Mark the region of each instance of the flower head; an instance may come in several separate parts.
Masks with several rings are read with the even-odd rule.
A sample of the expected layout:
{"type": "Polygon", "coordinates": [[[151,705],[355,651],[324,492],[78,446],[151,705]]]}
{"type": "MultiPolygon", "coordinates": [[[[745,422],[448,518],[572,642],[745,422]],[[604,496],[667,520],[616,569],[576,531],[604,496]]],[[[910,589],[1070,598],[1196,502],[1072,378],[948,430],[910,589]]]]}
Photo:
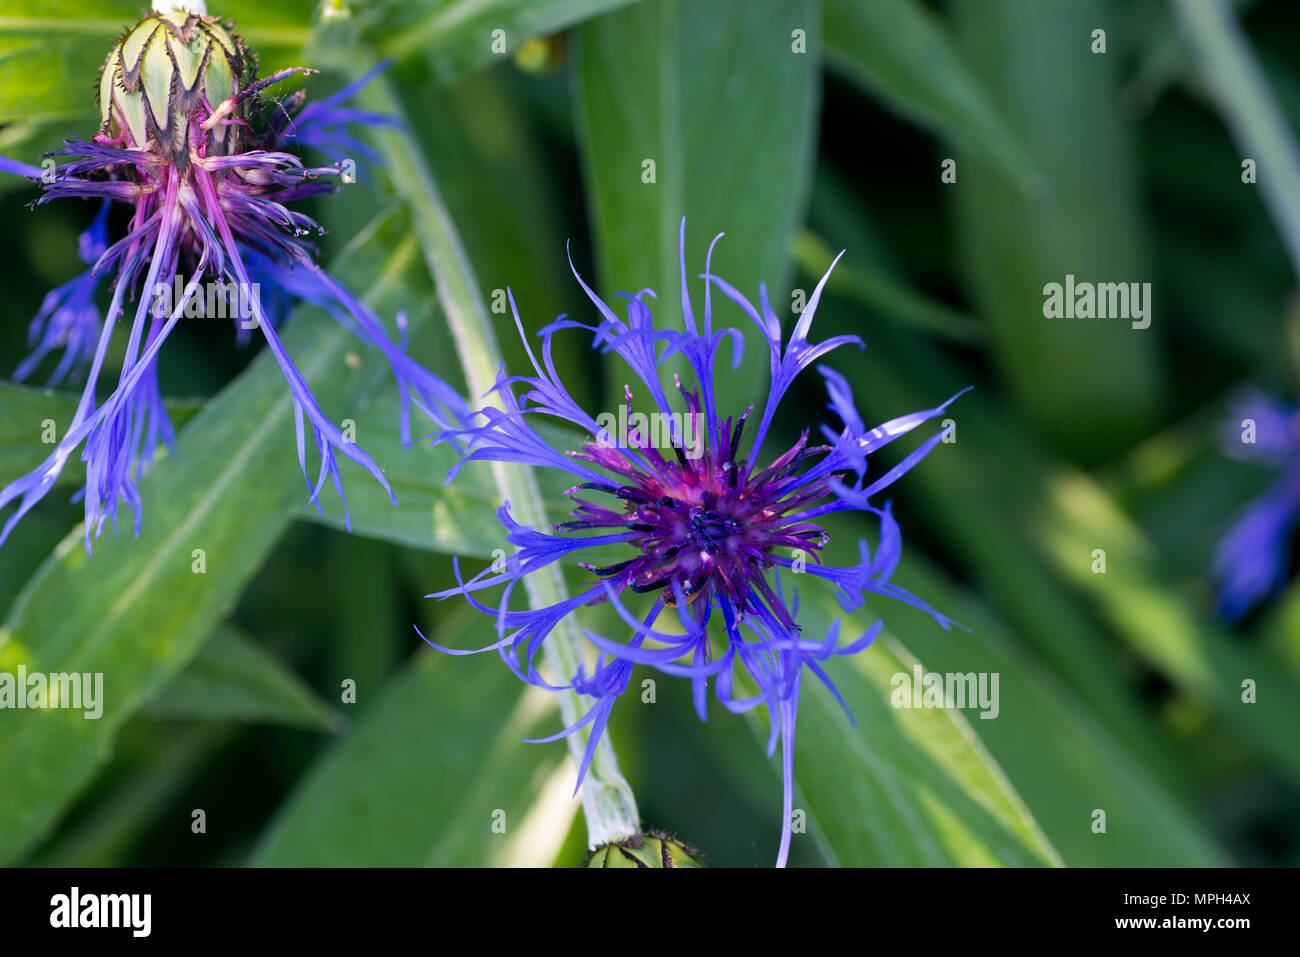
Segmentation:
{"type": "Polygon", "coordinates": [[[1235,403],[1232,417],[1222,439],[1222,450],[1229,456],[1268,467],[1278,473],[1276,480],[1261,496],[1246,506],[1218,544],[1213,570],[1220,583],[1218,602],[1220,613],[1229,620],[1238,621],[1287,581],[1290,537],[1300,518],[1300,409],[1252,390],[1235,403]]]}
{"type": "MultiPolygon", "coordinates": [[[[940,440],[938,433],[881,475],[868,477],[868,456],[942,413],[948,403],[867,429],[855,407],[847,379],[820,365],[839,424],[819,430],[824,442],[814,445],[806,428],[790,448],[769,456],[767,439],[778,407],[797,375],[841,345],[861,343],[848,334],[813,343],[808,336],[830,270],[817,286],[787,339],[762,286],[758,308],[722,279],[705,264],[703,315],[696,317],[686,277],[683,221],[681,270],[683,330],[662,328],[652,320],[649,289],[627,298],[624,320],[573,272],[602,319],[591,326],[561,317],[542,331],[542,362],[529,350],[534,375],[497,376],[497,403],[478,410],[472,424],[444,434],[464,444],[464,460],[512,461],[571,474],[571,518],[545,531],[521,525],[507,503],[498,512],[515,552],[506,562],[465,581],[436,597],[463,595],[497,620],[498,640],[479,651],[495,649],[522,680],[554,690],[570,688],[596,699],[583,718],[545,741],[591,727],[580,783],[616,700],[627,689],[635,664],[691,679],[698,716],[705,719],[710,678],[718,701],[732,713],[765,706],[771,717],[770,751],[782,744],[785,814],[778,864],[788,857],[793,792],[793,740],[800,686],[805,669],[835,691],[822,662],[864,649],[880,630],[880,622],[842,644],[838,619],[822,637],[806,637],[798,622],[798,595],[781,571],[805,572],[834,586],[842,607],[853,611],[872,593],[917,606],[947,628],[952,622],[891,581],[902,541],[889,504],[875,505],[874,497],[920,461],[940,440]],[[620,412],[593,416],[581,408],[560,379],[552,359],[552,338],[565,329],[589,332],[595,348],[619,355],[652,402],[649,413],[634,412],[630,385],[620,412]],[[724,418],[716,406],[714,374],[718,350],[730,338],[736,366],[745,337],[736,329],[714,330],[713,291],[733,302],[757,327],[769,352],[770,388],[757,418],[752,408],[724,418]],[[629,637],[620,641],[586,630],[596,661],[576,674],[546,677],[538,669],[537,655],[557,624],[584,606],[608,602],[627,626],[629,637]],[[613,560],[576,562],[589,578],[573,597],[553,606],[521,610],[509,607],[517,584],[558,561],[592,548],[613,560]],[[822,564],[826,520],[843,511],[864,511],[881,523],[876,550],[861,540],[858,563],[843,567],[822,564]],[[580,448],[558,451],[532,426],[538,415],[558,420],[586,434],[580,448]],[[660,379],[665,361],[683,355],[694,381],[688,386],[675,378],[676,407],[660,379]],[[501,599],[489,605],[477,593],[502,587],[501,599]],[[649,608],[635,613],[626,602],[641,594],[649,608]]],[[[511,294],[508,298],[521,334],[524,330],[511,294]]]]}
{"type": "Polygon", "coordinates": [[[362,146],[345,131],[350,123],[385,124],[388,120],[341,106],[358,84],[319,104],[307,105],[301,91],[282,102],[263,101],[261,93],[303,68],[257,77],[256,60],[229,23],[207,15],[203,3],[157,0],[152,13],[127,29],[108,55],[99,83],[100,128],[91,140],[70,138],[53,155],[63,161],[50,171],[0,159],[0,170],[34,178],[44,189],[35,206],[60,198],[89,198],[102,204],[81,251],[90,271],[52,292],[33,324],[34,351],[15,374],[25,378],[55,348],[65,349],[53,381],[86,364],[90,371],[73,420],[44,464],[0,490],[0,508],[19,503],[0,531],[2,543],[19,519],[49,491],[70,456],[81,444],[88,474],[84,493],[86,546],[125,501],[134,512],[137,535],[143,518],[136,480],[171,433],[157,378],[159,351],[181,318],[209,314],[215,301],[220,317],[237,320],[241,340],[256,328],[266,340],[290,387],[296,415],[299,458],[313,504],[329,481],[342,493],[337,454],[353,459],[388,489],[379,467],[326,416],[281,342],[275,327],[290,300],[322,304],[386,357],[403,394],[402,435],[409,441],[412,397],[444,428],[462,420],[463,402],[451,388],[409,358],[376,315],[316,264],[309,235],[322,231],[315,221],[291,207],[298,199],[335,190],[331,182],[355,167],[307,165],[294,150],[307,146],[328,151],[362,146]],[[132,315],[121,373],[109,396],[97,403],[96,394],[111,339],[130,302],[132,315]],[[129,220],[125,235],[109,244],[106,225],[110,207],[126,207],[129,220]],[[97,284],[105,277],[111,280],[112,298],[102,323],[94,301],[97,284]],[[321,462],[315,479],[307,474],[305,435],[311,434],[321,462]]]}

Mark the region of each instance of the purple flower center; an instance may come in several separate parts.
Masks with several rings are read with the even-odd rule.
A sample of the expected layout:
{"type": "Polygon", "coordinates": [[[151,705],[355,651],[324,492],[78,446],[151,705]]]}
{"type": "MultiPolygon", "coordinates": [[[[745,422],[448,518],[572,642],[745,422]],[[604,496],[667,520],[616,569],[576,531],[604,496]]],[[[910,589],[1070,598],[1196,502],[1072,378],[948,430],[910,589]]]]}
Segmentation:
{"type": "MultiPolygon", "coordinates": [[[[819,525],[799,520],[797,515],[833,492],[823,481],[798,490],[795,473],[809,458],[830,451],[827,447],[807,448],[807,432],[783,455],[762,471],[754,471],[738,453],[749,409],[734,422],[726,421],[720,449],[698,446],[696,455],[678,438],[672,443],[672,458],[664,457],[640,429],[633,432],[621,450],[605,442],[588,443],[582,452],[570,453],[620,475],[626,481],[620,485],[587,482],[568,490],[602,492],[621,501],[620,512],[577,497],[571,520],[555,527],[559,530],[624,527],[634,535],[628,541],[641,555],[608,566],[582,565],[619,587],[642,593],[662,592],[664,604],[677,605],[679,593],[702,614],[713,589],[728,596],[741,611],[753,611],[753,593],[761,594],[785,626],[798,629],[783,600],[768,586],[767,575],[777,549],[793,549],[795,559],[816,558],[829,538],[819,525]]],[[[684,391],[694,422],[701,418],[695,397],[684,391]]]]}

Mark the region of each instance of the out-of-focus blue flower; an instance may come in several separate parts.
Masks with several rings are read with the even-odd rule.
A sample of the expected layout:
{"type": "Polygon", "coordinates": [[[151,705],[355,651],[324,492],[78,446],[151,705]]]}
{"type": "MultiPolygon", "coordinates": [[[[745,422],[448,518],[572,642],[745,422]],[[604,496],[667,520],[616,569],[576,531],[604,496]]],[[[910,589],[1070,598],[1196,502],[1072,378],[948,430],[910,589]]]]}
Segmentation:
{"type": "MultiPolygon", "coordinates": [[[[769,754],[782,746],[784,820],[777,864],[786,863],[792,830],[794,734],[801,682],[807,671],[839,697],[822,664],[866,648],[881,629],[878,622],[841,644],[839,619],[823,637],[806,637],[798,623],[798,595],[781,569],[829,581],[846,611],[860,607],[868,594],[883,595],[919,608],[947,628],[951,621],[890,580],[901,550],[901,536],[889,504],[872,505],[872,499],[918,463],[942,438],[937,433],[890,469],[869,477],[868,456],[941,414],[951,401],[867,429],[855,407],[847,380],[821,365],[839,425],[821,429],[827,444],[810,446],[808,429],[788,451],[765,458],[768,433],[778,406],[797,376],[839,346],[860,343],[855,335],[810,342],[811,325],[830,271],[823,276],[786,339],[763,286],[758,307],[711,271],[712,244],[704,267],[704,313],[697,317],[687,288],[684,220],[681,233],[682,332],[655,326],[648,303],[650,289],[626,298],[627,319],[621,318],[572,270],[602,319],[591,326],[561,317],[542,331],[541,361],[531,352],[533,375],[499,374],[494,392],[500,404],[479,409],[471,426],[442,434],[463,444],[464,460],[512,462],[561,471],[573,477],[571,519],[544,531],[517,523],[507,502],[498,512],[515,554],[466,581],[456,564],[459,587],[430,597],[461,595],[496,620],[498,640],[476,651],[496,650],[522,681],[553,690],[571,688],[597,700],[581,719],[544,742],[592,727],[579,775],[580,785],[616,700],[628,687],[635,664],[691,680],[698,717],[706,719],[709,680],[722,707],[736,713],[764,706],[770,715],[769,754]],[[620,412],[594,417],[580,407],[561,382],[552,359],[552,338],[563,329],[592,333],[594,348],[619,354],[651,399],[649,417],[633,411],[631,387],[620,412]],[[716,407],[714,368],[719,347],[730,337],[737,366],[744,337],[737,329],[715,330],[712,295],[717,290],[756,324],[769,353],[770,389],[754,426],[751,408],[726,419],[716,407]],[[581,607],[608,601],[630,630],[626,642],[585,631],[595,650],[595,666],[572,675],[542,676],[537,655],[557,625],[581,607]],[[589,548],[608,554],[609,561],[581,561],[592,578],[573,597],[550,607],[512,610],[511,599],[527,577],[589,548]],[[867,512],[881,523],[875,552],[862,539],[859,563],[843,567],[822,565],[819,553],[828,540],[822,521],[843,510],[867,512]],[[557,450],[532,425],[542,415],[582,430],[581,450],[557,450]],[[666,358],[683,354],[695,379],[693,389],[676,380],[681,405],[671,405],[659,375],[666,358]],[[649,609],[634,613],[625,600],[645,594],[649,609]],[[479,598],[483,589],[503,589],[494,603],[479,598]]],[[[512,295],[507,294],[520,334],[525,334],[512,295]]]]}
{"type": "Polygon", "coordinates": [[[72,373],[81,374],[92,358],[102,327],[102,318],[94,299],[102,276],[93,266],[108,248],[107,219],[111,204],[106,200],[90,226],[80,235],[78,257],[92,268],[48,292],[29,329],[29,344],[34,348],[13,373],[14,381],[25,381],[52,350],[63,349],[63,355],[46,383],[47,387],[57,386],[72,373]]]}
{"type": "Polygon", "coordinates": [[[53,154],[64,161],[50,170],[0,158],[0,170],[32,178],[45,190],[35,206],[57,198],[80,197],[99,200],[102,208],[81,246],[90,271],[50,293],[31,329],[35,350],[15,374],[26,378],[53,348],[65,349],[52,381],[88,364],[89,372],[75,416],[42,466],[0,489],[0,509],[18,503],[0,531],[1,544],[24,514],[49,492],[69,458],[83,444],[86,549],[124,501],[134,513],[137,535],[143,518],[136,482],[161,443],[171,444],[172,431],[157,383],[157,355],[179,321],[216,295],[229,297],[242,338],[259,329],[286,378],[294,403],[299,461],[314,505],[328,481],[343,496],[337,454],[362,465],[393,496],[376,462],[326,416],[280,340],[276,327],[294,300],[319,303],[386,357],[403,396],[400,428],[409,443],[411,403],[418,403],[443,429],[463,423],[466,408],[456,392],[406,355],[404,342],[393,343],[378,316],[317,265],[308,236],[321,230],[315,221],[290,207],[295,201],[336,189],[327,179],[344,174],[344,165],[309,166],[288,149],[298,146],[370,152],[346,131],[348,124],[390,122],[341,105],[358,84],[312,107],[300,92],[283,103],[263,103],[261,92],[300,70],[296,68],[257,80],[255,60],[231,27],[191,3],[188,8],[148,15],[126,32],[109,57],[100,81],[101,128],[91,141],[71,138],[53,154]],[[135,302],[122,368],[114,389],[101,401],[96,400],[104,361],[127,302],[135,302]],[[108,207],[121,203],[131,211],[127,235],[109,244],[106,230],[108,207]],[[102,323],[93,299],[100,277],[112,277],[112,300],[102,323]],[[315,477],[309,475],[306,454],[307,426],[321,460],[315,477]]]}
{"type": "Polygon", "coordinates": [[[1213,569],[1220,583],[1217,606],[1224,617],[1237,622],[1287,581],[1290,538],[1300,518],[1300,410],[1293,404],[1276,401],[1254,390],[1235,403],[1233,416],[1223,432],[1222,447],[1225,454],[1277,470],[1279,475],[1267,491],[1245,508],[1219,542],[1213,569]]]}

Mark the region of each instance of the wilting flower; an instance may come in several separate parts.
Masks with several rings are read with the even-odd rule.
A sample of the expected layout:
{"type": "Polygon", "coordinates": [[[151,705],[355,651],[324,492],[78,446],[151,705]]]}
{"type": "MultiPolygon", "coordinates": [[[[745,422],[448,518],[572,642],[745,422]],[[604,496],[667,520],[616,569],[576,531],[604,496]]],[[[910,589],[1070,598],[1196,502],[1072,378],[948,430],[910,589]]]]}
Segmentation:
{"type": "MultiPolygon", "coordinates": [[[[838,619],[821,638],[806,637],[798,624],[797,592],[779,571],[803,572],[832,584],[845,611],[861,607],[867,594],[884,595],[922,609],[947,628],[952,622],[891,581],[901,548],[900,532],[889,505],[872,505],[872,499],[918,463],[942,438],[937,433],[891,468],[868,477],[868,456],[942,413],[948,403],[867,429],[854,406],[849,383],[832,369],[820,366],[839,425],[820,429],[825,444],[811,444],[807,428],[791,448],[771,457],[764,455],[775,412],[797,375],[841,345],[861,343],[855,335],[839,335],[815,344],[808,337],[829,272],[821,279],[786,341],[764,288],[760,286],[760,309],[712,272],[706,258],[703,317],[697,320],[687,286],[683,221],[681,264],[683,332],[655,325],[645,291],[629,297],[624,321],[573,271],[603,320],[591,327],[562,317],[542,331],[542,362],[531,353],[534,375],[499,376],[494,390],[500,405],[478,409],[470,426],[443,434],[464,444],[463,461],[492,460],[558,470],[573,476],[571,519],[544,531],[517,523],[507,502],[498,513],[516,553],[466,582],[456,570],[460,586],[432,597],[460,594],[496,619],[499,640],[479,651],[495,649],[521,680],[552,690],[572,689],[597,699],[585,716],[546,742],[592,726],[579,777],[580,784],[617,698],[628,688],[634,664],[691,679],[697,713],[705,720],[708,679],[723,707],[735,714],[765,705],[770,717],[769,755],[781,744],[784,782],[784,819],[778,866],[788,859],[793,802],[793,741],[800,688],[805,669],[836,693],[822,663],[864,649],[881,629],[879,621],[842,645],[838,619]],[[650,416],[633,413],[630,387],[619,419],[631,425],[625,435],[612,432],[613,415],[594,417],[581,408],[560,380],[551,356],[554,334],[575,329],[594,334],[593,347],[617,353],[653,400],[650,416]],[[737,329],[715,330],[711,297],[715,288],[754,321],[770,353],[770,388],[754,427],[751,408],[724,420],[716,407],[714,368],[719,348],[731,336],[736,365],[745,339],[737,329]],[[585,631],[596,650],[594,668],[547,679],[538,670],[537,655],[557,624],[584,606],[609,602],[631,631],[624,642],[585,631]],[[509,604],[519,582],[560,560],[592,547],[612,554],[610,562],[581,561],[590,578],[571,598],[549,607],[515,610],[509,604]],[[862,539],[859,563],[843,567],[822,565],[819,553],[829,540],[821,521],[843,511],[867,512],[880,522],[880,537],[874,553],[862,539]],[[531,425],[538,415],[557,419],[586,433],[582,449],[559,451],[531,425]],[[676,380],[682,408],[674,412],[661,381],[661,366],[672,355],[683,355],[695,380],[693,389],[676,380]],[[639,593],[650,599],[648,611],[635,615],[624,600],[639,593]],[[667,608],[676,612],[681,632],[656,627],[667,608]],[[498,585],[505,589],[496,603],[483,603],[475,594],[498,585]]],[[[521,336],[524,328],[509,296],[521,336]]]]}
{"type": "Polygon", "coordinates": [[[1221,444],[1225,454],[1271,468],[1279,473],[1271,487],[1244,509],[1219,543],[1213,568],[1220,583],[1218,601],[1221,615],[1236,622],[1287,581],[1290,538],[1300,516],[1300,407],[1274,400],[1254,390],[1236,403],[1234,414],[1221,444]]]}
{"type": "Polygon", "coordinates": [[[89,374],[73,419],[42,466],[0,490],[0,508],[19,502],[0,533],[2,543],[22,516],[49,492],[71,455],[83,442],[87,474],[84,495],[86,548],[123,501],[133,510],[137,535],[143,518],[136,483],[162,443],[171,444],[172,432],[158,385],[158,353],[181,317],[195,315],[214,290],[234,307],[241,337],[260,329],[288,383],[294,404],[299,461],[315,506],[327,480],[343,495],[336,453],[362,465],[392,495],[380,468],[324,414],[275,330],[291,300],[321,304],[387,358],[403,395],[401,430],[408,441],[411,396],[443,427],[462,422],[464,403],[447,385],[405,355],[404,344],[393,343],[378,316],[317,265],[308,236],[322,230],[311,218],[290,208],[295,201],[336,189],[327,179],[351,174],[355,165],[309,166],[292,149],[312,147],[336,156],[341,149],[365,157],[374,155],[347,132],[348,123],[379,124],[389,120],[341,106],[365,78],[319,104],[306,105],[301,91],[280,102],[263,101],[260,94],[303,68],[288,69],[258,80],[255,59],[229,24],[207,15],[202,1],[155,0],[154,12],[126,31],[107,57],[99,83],[100,129],[90,141],[71,137],[53,155],[64,160],[48,170],[0,158],[0,170],[30,177],[45,190],[34,206],[62,197],[88,198],[103,204],[80,250],[91,269],[50,294],[32,326],[34,353],[17,369],[16,378],[26,378],[52,348],[65,350],[52,382],[88,364],[89,374]],[[129,301],[135,303],[121,372],[111,394],[97,402],[97,390],[111,339],[129,301]],[[121,205],[130,213],[126,234],[110,244],[107,237],[108,209],[121,205]],[[102,323],[93,298],[101,278],[111,278],[112,299],[102,323]],[[304,416],[321,459],[314,481],[307,471],[304,416]]]}

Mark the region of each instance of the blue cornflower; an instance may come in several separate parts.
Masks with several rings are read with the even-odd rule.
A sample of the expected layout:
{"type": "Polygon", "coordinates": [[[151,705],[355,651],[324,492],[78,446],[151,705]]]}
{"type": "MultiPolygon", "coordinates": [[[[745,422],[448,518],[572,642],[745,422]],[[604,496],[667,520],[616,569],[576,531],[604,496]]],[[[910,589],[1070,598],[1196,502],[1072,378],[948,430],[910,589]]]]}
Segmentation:
{"type": "Polygon", "coordinates": [[[134,513],[137,535],[143,518],[136,482],[162,443],[171,446],[172,432],[157,381],[157,354],[181,317],[196,314],[205,287],[239,301],[239,338],[259,329],[288,382],[294,404],[299,461],[315,507],[327,481],[343,496],[337,453],[363,466],[394,497],[377,464],[326,416],[281,342],[275,326],[294,299],[321,304],[387,358],[403,396],[401,432],[409,442],[412,399],[444,428],[463,422],[464,399],[405,354],[405,343],[393,343],[378,317],[317,265],[307,237],[321,227],[290,204],[337,188],[324,178],[344,175],[351,166],[307,166],[290,148],[350,149],[371,156],[346,130],[349,123],[385,124],[391,121],[340,105],[367,77],[320,104],[306,106],[301,92],[280,103],[262,101],[260,94],[303,68],[288,69],[257,80],[255,60],[229,23],[207,15],[201,2],[156,0],[153,13],[128,29],[110,53],[99,82],[100,129],[90,141],[70,137],[53,155],[65,160],[50,171],[0,158],[0,170],[30,177],[45,190],[35,206],[61,197],[90,197],[103,205],[81,248],[91,270],[51,293],[32,326],[36,350],[15,374],[22,379],[54,348],[66,349],[53,380],[89,363],[89,373],[73,420],[43,465],[0,490],[0,508],[19,503],[0,531],[1,544],[24,514],[49,492],[71,455],[82,443],[87,475],[84,493],[86,549],[125,501],[134,513]],[[128,301],[135,303],[120,377],[107,398],[96,400],[102,368],[116,327],[128,301]],[[126,236],[107,243],[108,207],[124,205],[130,213],[126,236]],[[112,297],[103,322],[94,303],[99,278],[112,277],[112,297]],[[321,459],[315,479],[307,472],[304,418],[321,459]]]}
{"type": "Polygon", "coordinates": [[[1300,517],[1300,409],[1294,404],[1277,401],[1253,390],[1235,403],[1234,413],[1221,442],[1225,454],[1277,470],[1278,476],[1268,490],[1244,508],[1218,545],[1213,570],[1220,583],[1218,606],[1222,616],[1236,622],[1285,583],[1288,572],[1290,539],[1300,517]],[[1248,434],[1254,441],[1244,440],[1248,434]]]}
{"type": "MultiPolygon", "coordinates": [[[[805,637],[799,625],[797,591],[778,574],[782,568],[829,581],[846,612],[859,608],[868,594],[884,595],[921,609],[947,629],[951,621],[890,580],[902,549],[899,528],[888,503],[876,507],[870,500],[918,463],[942,438],[938,433],[878,477],[867,478],[867,456],[944,412],[950,402],[867,429],[854,405],[848,381],[831,369],[820,365],[839,426],[821,428],[826,444],[810,445],[808,429],[783,454],[764,456],[777,407],[799,374],[841,345],[862,344],[856,335],[839,335],[815,344],[807,337],[830,270],[822,277],[787,339],[762,285],[758,307],[711,271],[712,244],[705,264],[703,321],[695,315],[686,281],[684,220],[681,231],[682,332],[655,326],[645,290],[626,299],[626,321],[598,297],[572,266],[574,276],[602,317],[594,327],[562,317],[542,330],[541,364],[528,346],[534,375],[509,376],[501,369],[494,389],[498,402],[478,410],[469,426],[442,435],[463,445],[462,462],[485,459],[557,470],[573,477],[571,518],[544,531],[517,523],[507,502],[498,512],[515,553],[466,582],[456,562],[457,587],[430,597],[462,596],[496,619],[498,641],[476,651],[496,650],[521,680],[555,691],[567,689],[595,697],[595,704],[573,725],[542,741],[556,740],[591,725],[579,787],[614,706],[638,664],[691,679],[698,716],[706,719],[709,678],[721,706],[736,714],[764,705],[770,716],[769,756],[781,745],[783,773],[783,825],[777,864],[786,864],[791,837],[794,735],[801,681],[806,670],[838,694],[822,665],[832,656],[853,654],[867,647],[882,628],[879,622],[841,645],[839,619],[822,638],[805,637]],[[594,417],[579,406],[560,380],[552,359],[553,336],[564,329],[593,333],[593,348],[618,354],[652,399],[654,418],[633,412],[631,387],[616,430],[612,414],[594,417]],[[755,323],[770,353],[770,387],[755,426],[750,426],[753,407],[725,420],[716,406],[713,367],[725,339],[733,339],[733,368],[739,364],[744,338],[738,329],[715,330],[711,301],[715,288],[755,323]],[[585,630],[596,659],[590,673],[543,677],[536,656],[557,625],[583,607],[608,602],[630,630],[626,642],[585,630]],[[591,576],[570,599],[548,607],[513,610],[509,602],[521,580],[592,547],[612,554],[613,562],[578,562],[591,576]],[[843,567],[822,565],[819,553],[829,539],[820,522],[844,510],[867,512],[881,523],[875,553],[861,540],[859,563],[843,567]],[[585,432],[585,445],[573,451],[559,451],[531,425],[538,415],[560,420],[585,432]],[[682,354],[695,380],[693,389],[674,378],[682,409],[674,410],[660,379],[665,360],[682,354]],[[504,588],[499,601],[481,602],[476,593],[497,586],[504,588]],[[635,614],[625,600],[645,594],[649,609],[635,614]],[[669,609],[676,614],[679,630],[658,625],[669,609]]],[[[512,295],[507,295],[520,335],[525,333],[512,295]]]]}

